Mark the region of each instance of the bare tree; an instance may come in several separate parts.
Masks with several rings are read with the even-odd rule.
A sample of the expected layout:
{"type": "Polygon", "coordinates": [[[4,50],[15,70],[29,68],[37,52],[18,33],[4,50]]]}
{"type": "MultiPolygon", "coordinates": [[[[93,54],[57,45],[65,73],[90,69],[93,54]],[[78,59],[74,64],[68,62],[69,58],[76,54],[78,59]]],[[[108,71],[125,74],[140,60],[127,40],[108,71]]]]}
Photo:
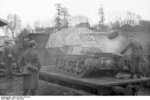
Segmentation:
{"type": "Polygon", "coordinates": [[[57,12],[55,20],[56,25],[55,23],[55,25],[58,30],[60,30],[60,26],[62,25],[61,21],[62,21],[61,17],[62,13],[62,5],[60,3],[56,3],[58,4],[55,4],[57,12]]]}
{"type": "Polygon", "coordinates": [[[63,28],[68,27],[69,21],[69,16],[70,16],[67,8],[65,7],[61,7],[63,6],[59,3],[55,4],[57,12],[55,19],[55,25],[57,29],[58,30],[59,30],[63,28]]]}
{"type": "Polygon", "coordinates": [[[136,14],[133,12],[128,11],[128,13],[127,11],[125,17],[123,16],[116,17],[116,20],[115,21],[110,23],[110,24],[112,27],[112,28],[116,29],[117,27],[117,29],[122,27],[126,29],[126,30],[130,29],[128,30],[133,30],[134,27],[139,24],[139,23],[141,19],[140,15],[136,14]]]}
{"type": "Polygon", "coordinates": [[[25,29],[29,32],[32,32],[32,29],[30,25],[28,25],[30,24],[26,25],[25,29]]]}
{"type": "Polygon", "coordinates": [[[88,17],[80,15],[76,15],[78,16],[75,16],[71,18],[71,22],[72,26],[75,26],[81,23],[85,23],[89,22],[88,17]]]}
{"type": "Polygon", "coordinates": [[[126,18],[124,20],[124,24],[128,24],[129,25],[134,26],[138,24],[140,23],[138,22],[142,19],[141,18],[138,14],[136,14],[133,12],[128,11],[127,13],[126,11],[126,18]]]}
{"type": "Polygon", "coordinates": [[[69,17],[70,16],[67,8],[65,7],[62,8],[63,21],[63,25],[64,27],[68,27],[68,23],[69,17]]]}
{"type": "Polygon", "coordinates": [[[39,21],[35,21],[34,23],[34,27],[35,31],[39,28],[40,28],[40,22],[39,21]]]}
{"type": "Polygon", "coordinates": [[[102,5],[101,3],[98,14],[100,17],[99,25],[101,26],[104,25],[105,18],[104,13],[103,3],[102,5]]]}
{"type": "Polygon", "coordinates": [[[119,29],[121,25],[121,24],[119,20],[114,21],[116,22],[110,22],[111,28],[114,29],[119,29]]]}
{"type": "Polygon", "coordinates": [[[7,16],[7,20],[9,24],[7,25],[6,30],[6,35],[10,34],[7,32],[10,31],[12,35],[12,38],[15,38],[15,34],[16,36],[17,32],[18,34],[21,29],[21,20],[19,16],[15,14],[10,14],[7,16]]]}

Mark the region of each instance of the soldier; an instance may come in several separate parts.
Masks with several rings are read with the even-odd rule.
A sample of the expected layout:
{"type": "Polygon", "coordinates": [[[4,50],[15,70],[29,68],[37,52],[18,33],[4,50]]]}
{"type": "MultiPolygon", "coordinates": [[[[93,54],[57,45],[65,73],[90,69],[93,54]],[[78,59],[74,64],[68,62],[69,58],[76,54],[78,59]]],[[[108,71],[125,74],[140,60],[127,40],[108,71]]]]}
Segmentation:
{"type": "Polygon", "coordinates": [[[131,78],[133,78],[135,73],[136,75],[137,73],[137,77],[140,78],[142,73],[141,68],[143,57],[143,50],[142,46],[140,42],[134,38],[132,37],[134,36],[128,36],[127,39],[128,44],[127,45],[122,51],[121,54],[124,54],[127,50],[131,48],[132,53],[131,54],[131,64],[130,62],[131,65],[130,66],[131,78]]]}
{"type": "Polygon", "coordinates": [[[24,74],[23,79],[23,85],[24,95],[27,95],[28,91],[31,91],[31,94],[34,95],[35,95],[36,91],[38,88],[38,87],[39,71],[41,66],[38,54],[36,50],[36,42],[34,41],[30,41],[29,43],[29,47],[22,55],[20,61],[20,65],[24,66],[23,67],[23,71],[22,73],[24,74]]]}
{"type": "Polygon", "coordinates": [[[12,55],[13,51],[13,47],[11,43],[9,42],[11,41],[5,40],[4,43],[4,54],[3,52],[4,62],[6,67],[6,71],[8,78],[12,79],[13,73],[12,75],[13,71],[12,65],[13,59],[13,53],[12,55]]]}
{"type": "MultiPolygon", "coordinates": [[[[132,53],[131,54],[131,60],[130,64],[129,69],[131,73],[131,78],[133,78],[134,74],[137,74],[137,77],[140,78],[142,73],[141,68],[143,56],[143,49],[141,43],[137,40],[131,35],[132,36],[127,36],[127,42],[126,40],[127,45],[124,45],[124,46],[121,51],[118,52],[121,54],[121,55],[125,53],[127,50],[131,49],[132,53]]],[[[112,31],[108,34],[108,38],[110,39],[114,39],[118,37],[119,35],[119,31],[115,30],[113,31],[112,31]]]]}
{"type": "Polygon", "coordinates": [[[150,68],[150,54],[148,54],[147,59],[149,63],[148,66],[149,70],[150,68]]]}

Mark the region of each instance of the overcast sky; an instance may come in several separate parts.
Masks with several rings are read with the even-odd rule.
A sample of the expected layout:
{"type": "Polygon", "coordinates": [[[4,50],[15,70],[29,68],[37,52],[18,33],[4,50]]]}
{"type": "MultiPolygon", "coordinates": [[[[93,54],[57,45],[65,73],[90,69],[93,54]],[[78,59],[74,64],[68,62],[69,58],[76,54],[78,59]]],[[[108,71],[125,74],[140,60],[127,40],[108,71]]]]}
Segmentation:
{"type": "Polygon", "coordinates": [[[54,16],[56,12],[54,4],[59,3],[68,8],[69,12],[72,16],[79,15],[87,16],[90,20],[91,25],[92,24],[96,24],[98,21],[98,10],[100,6],[101,3],[103,3],[106,20],[107,22],[109,21],[116,16],[118,16],[118,14],[121,14],[127,11],[130,11],[140,15],[143,18],[141,19],[150,20],[150,0],[0,0],[0,18],[6,19],[6,18],[9,13],[14,13],[20,16],[23,26],[27,25],[28,24],[33,25],[34,21],[38,20],[45,25],[50,23],[54,18],[54,16]]]}

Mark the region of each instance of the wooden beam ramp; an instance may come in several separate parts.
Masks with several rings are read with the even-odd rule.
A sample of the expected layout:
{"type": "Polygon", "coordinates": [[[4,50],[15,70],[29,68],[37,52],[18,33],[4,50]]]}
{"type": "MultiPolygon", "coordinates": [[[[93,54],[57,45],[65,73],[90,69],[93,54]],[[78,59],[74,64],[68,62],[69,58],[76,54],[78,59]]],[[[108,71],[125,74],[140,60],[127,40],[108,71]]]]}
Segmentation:
{"type": "Polygon", "coordinates": [[[43,66],[41,69],[40,75],[40,79],[42,80],[56,84],[57,84],[67,87],[75,89],[84,91],[90,94],[99,95],[110,95],[112,91],[111,90],[112,87],[115,86],[125,86],[129,84],[135,84],[142,83],[150,81],[150,78],[146,78],[144,77],[140,78],[128,79],[118,79],[114,77],[102,77],[82,78],[78,77],[62,72],[61,72],[54,67],[56,66],[43,66]]]}

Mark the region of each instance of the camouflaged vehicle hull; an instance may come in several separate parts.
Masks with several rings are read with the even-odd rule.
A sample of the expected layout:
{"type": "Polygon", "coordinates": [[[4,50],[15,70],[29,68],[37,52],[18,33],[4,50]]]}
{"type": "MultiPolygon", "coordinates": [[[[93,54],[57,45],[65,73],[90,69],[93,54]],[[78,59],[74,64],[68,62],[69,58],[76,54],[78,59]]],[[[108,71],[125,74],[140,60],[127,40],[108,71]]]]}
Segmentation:
{"type": "Polygon", "coordinates": [[[121,70],[124,63],[122,58],[116,55],[109,53],[100,53],[102,54],[97,54],[89,56],[85,55],[59,55],[57,56],[55,61],[55,65],[59,71],[67,73],[70,75],[73,75],[79,77],[93,77],[110,76],[114,76],[117,72],[121,70]]]}

